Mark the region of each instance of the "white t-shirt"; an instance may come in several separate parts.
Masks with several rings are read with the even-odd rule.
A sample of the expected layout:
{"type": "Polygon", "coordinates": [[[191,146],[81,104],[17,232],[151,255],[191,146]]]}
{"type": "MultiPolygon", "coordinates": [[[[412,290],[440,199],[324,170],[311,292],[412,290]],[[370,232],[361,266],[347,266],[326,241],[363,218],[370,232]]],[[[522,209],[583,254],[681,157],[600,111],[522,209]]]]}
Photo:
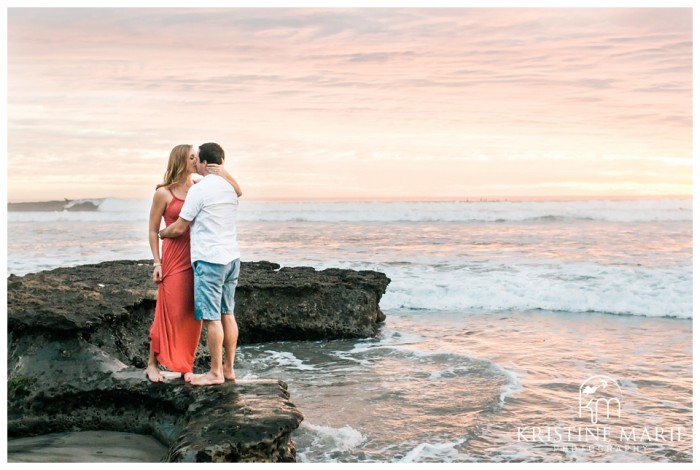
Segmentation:
{"type": "Polygon", "coordinates": [[[179,216],[184,219],[190,221],[191,259],[193,263],[199,260],[217,264],[227,264],[240,257],[236,234],[236,218],[238,203],[238,197],[232,186],[221,175],[209,174],[198,183],[192,186],[189,190],[179,216]]]}

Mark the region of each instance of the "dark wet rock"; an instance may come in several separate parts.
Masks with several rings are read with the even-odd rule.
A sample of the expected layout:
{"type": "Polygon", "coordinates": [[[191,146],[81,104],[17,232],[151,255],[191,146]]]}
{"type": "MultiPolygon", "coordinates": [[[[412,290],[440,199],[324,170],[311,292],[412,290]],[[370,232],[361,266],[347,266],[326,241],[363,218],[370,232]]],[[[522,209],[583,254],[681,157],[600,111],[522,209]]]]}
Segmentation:
{"type": "MultiPolygon", "coordinates": [[[[162,384],[151,384],[143,373],[148,355],[148,332],[153,316],[157,291],[151,280],[151,264],[144,261],[117,261],[8,277],[8,437],[24,437],[58,432],[96,430],[121,431],[152,435],[169,447],[168,461],[294,461],[294,447],[290,437],[304,416],[289,400],[286,384],[275,380],[242,381],[209,387],[193,387],[175,375],[162,384]]],[[[269,262],[243,263],[235,300],[241,342],[371,336],[384,317],[377,305],[390,280],[380,273],[331,269],[317,272],[311,268],[282,268],[269,262]]],[[[200,345],[197,366],[207,365],[206,348],[200,345]]]]}
{"type": "MultiPolygon", "coordinates": [[[[308,267],[284,267],[268,262],[243,262],[236,294],[236,316],[240,330],[240,343],[274,340],[317,339],[332,339],[370,336],[377,333],[378,326],[385,318],[379,307],[379,302],[390,281],[384,274],[379,272],[332,269],[318,271],[308,267]]],[[[8,279],[8,326],[10,330],[42,329],[55,332],[80,330],[94,331],[105,325],[111,326],[127,320],[133,327],[134,313],[150,314],[151,322],[157,291],[151,279],[152,267],[147,261],[115,261],[69,268],[62,268],[19,276],[11,275],[8,279]]]]}
{"type": "Polygon", "coordinates": [[[368,337],[376,334],[380,323],[386,318],[379,308],[379,302],[390,281],[383,273],[372,271],[358,271],[342,269],[329,269],[317,271],[309,267],[287,267],[279,269],[279,265],[266,262],[243,263],[239,283],[236,292],[236,315],[240,330],[240,341],[245,342],[255,342],[281,340],[308,340],[368,337]]]}
{"type": "MultiPolygon", "coordinates": [[[[148,333],[153,318],[157,289],[151,279],[152,267],[147,261],[114,261],[97,264],[58,269],[8,278],[8,330],[15,334],[28,331],[42,331],[57,337],[78,332],[82,337],[129,365],[145,368],[149,350],[148,333]]],[[[239,328],[239,344],[267,341],[309,340],[369,337],[376,334],[380,324],[385,318],[379,307],[379,301],[390,281],[382,272],[333,269],[319,271],[306,267],[280,268],[277,264],[266,262],[243,263],[236,293],[236,317],[239,328]]],[[[196,364],[203,367],[208,360],[206,347],[201,343],[196,364]]]]}
{"type": "Polygon", "coordinates": [[[208,387],[197,387],[186,383],[176,374],[171,374],[166,382],[154,384],[148,381],[143,370],[128,366],[78,336],[58,340],[40,332],[12,339],[8,359],[8,437],[22,437],[59,432],[95,430],[119,431],[151,435],[170,448],[167,459],[172,461],[265,462],[286,462],[296,460],[291,433],[302,421],[303,415],[289,400],[286,384],[276,380],[251,380],[208,387]]]}

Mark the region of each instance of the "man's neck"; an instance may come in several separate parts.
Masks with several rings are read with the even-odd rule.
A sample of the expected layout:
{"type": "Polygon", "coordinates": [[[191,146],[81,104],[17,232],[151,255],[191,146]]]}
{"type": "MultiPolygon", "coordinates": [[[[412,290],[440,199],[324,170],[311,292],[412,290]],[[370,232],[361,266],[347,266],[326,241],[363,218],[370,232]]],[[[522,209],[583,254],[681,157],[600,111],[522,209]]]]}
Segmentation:
{"type": "Polygon", "coordinates": [[[206,176],[216,174],[209,171],[205,165],[202,171],[201,176],[206,177],[206,176]]]}

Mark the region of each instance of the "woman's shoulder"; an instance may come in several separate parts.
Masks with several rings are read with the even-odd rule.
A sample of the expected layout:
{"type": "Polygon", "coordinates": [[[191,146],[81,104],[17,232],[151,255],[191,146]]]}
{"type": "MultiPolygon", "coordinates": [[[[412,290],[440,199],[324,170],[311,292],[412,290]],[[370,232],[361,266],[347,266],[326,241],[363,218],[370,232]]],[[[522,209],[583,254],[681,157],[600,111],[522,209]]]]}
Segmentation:
{"type": "Polygon", "coordinates": [[[161,186],[156,189],[155,192],[156,195],[169,195],[171,192],[170,186],[168,185],[164,185],[166,186],[161,186]]]}
{"type": "Polygon", "coordinates": [[[167,201],[172,197],[171,192],[169,186],[161,186],[156,189],[154,193],[154,198],[153,196],[154,201],[167,201]]]}

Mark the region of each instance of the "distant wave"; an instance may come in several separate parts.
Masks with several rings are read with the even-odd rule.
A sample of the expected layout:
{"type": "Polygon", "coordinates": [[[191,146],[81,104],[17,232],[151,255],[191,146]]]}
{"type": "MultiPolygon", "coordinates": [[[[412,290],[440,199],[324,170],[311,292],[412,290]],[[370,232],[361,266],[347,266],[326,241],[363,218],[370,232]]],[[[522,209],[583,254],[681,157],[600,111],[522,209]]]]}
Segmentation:
{"type": "Polygon", "coordinates": [[[73,200],[65,199],[62,201],[45,201],[35,202],[13,203],[8,203],[7,208],[9,212],[56,212],[69,211],[73,212],[84,211],[97,211],[104,199],[81,199],[73,200]]]}
{"type": "MultiPolygon", "coordinates": [[[[495,202],[340,202],[336,203],[320,202],[254,202],[241,199],[238,217],[239,221],[277,222],[374,223],[531,223],[544,224],[564,221],[581,222],[593,221],[618,222],[692,221],[692,201],[688,199],[671,199],[624,201],[495,202]]],[[[105,198],[8,204],[8,211],[13,212],[16,221],[90,220],[91,214],[98,220],[147,220],[151,200],[105,198]],[[85,213],[78,216],[75,212],[85,213]]]]}
{"type": "Polygon", "coordinates": [[[8,203],[8,220],[12,222],[53,222],[58,221],[79,222],[140,221],[147,221],[151,202],[150,200],[123,199],[117,198],[97,198],[95,199],[84,199],[57,201],[29,202],[25,203],[8,203]]]}
{"type": "Polygon", "coordinates": [[[411,223],[547,223],[566,221],[644,222],[649,221],[692,221],[692,200],[672,200],[612,201],[519,202],[383,202],[321,203],[241,203],[239,219],[243,221],[300,222],[319,222],[380,223],[384,222],[411,223]]]}

